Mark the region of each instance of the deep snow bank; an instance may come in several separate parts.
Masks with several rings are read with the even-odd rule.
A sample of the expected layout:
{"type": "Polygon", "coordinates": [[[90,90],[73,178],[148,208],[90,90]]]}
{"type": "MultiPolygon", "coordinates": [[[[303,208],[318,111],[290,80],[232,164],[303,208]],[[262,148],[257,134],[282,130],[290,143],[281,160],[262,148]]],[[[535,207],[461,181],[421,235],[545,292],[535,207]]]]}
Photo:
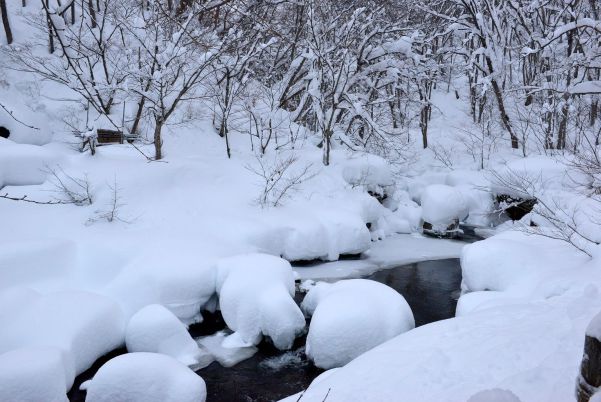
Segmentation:
{"type": "Polygon", "coordinates": [[[58,348],[42,347],[31,347],[27,348],[16,349],[0,355],[0,401],[29,402],[68,402],[66,391],[71,387],[74,376],[74,370],[73,363],[65,352],[58,348]]]}
{"type": "Polygon", "coordinates": [[[319,367],[327,369],[342,366],[367,351],[401,333],[414,328],[415,322],[410,307],[401,295],[387,286],[374,281],[362,279],[352,279],[337,282],[333,284],[319,283],[309,291],[302,304],[303,311],[312,316],[306,346],[307,356],[319,367]]]}

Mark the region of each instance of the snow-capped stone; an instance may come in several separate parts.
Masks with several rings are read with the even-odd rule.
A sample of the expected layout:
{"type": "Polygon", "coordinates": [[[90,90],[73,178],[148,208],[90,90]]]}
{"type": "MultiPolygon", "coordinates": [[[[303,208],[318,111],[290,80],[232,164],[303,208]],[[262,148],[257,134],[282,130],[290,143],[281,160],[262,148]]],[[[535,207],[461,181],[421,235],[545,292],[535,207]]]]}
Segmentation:
{"type": "Polygon", "coordinates": [[[275,346],[279,349],[290,349],[296,337],[302,333],[305,327],[305,319],[299,308],[294,301],[295,288],[293,272],[289,262],[280,258],[264,254],[244,254],[222,259],[217,263],[217,287],[222,315],[229,328],[236,332],[232,335],[238,339],[237,346],[249,346],[258,344],[263,336],[269,337],[275,346]]]}
{"type": "Polygon", "coordinates": [[[425,188],[421,196],[422,216],[423,220],[431,224],[435,227],[440,226],[445,228],[454,221],[464,219],[468,214],[468,209],[463,196],[460,191],[453,187],[440,184],[434,184],[425,188]]]}
{"type": "Polygon", "coordinates": [[[302,304],[303,311],[312,317],[306,347],[307,356],[319,367],[327,369],[344,365],[361,354],[390,339],[413,328],[415,323],[411,309],[403,297],[391,288],[378,282],[362,279],[352,279],[338,282],[334,284],[320,283],[310,290],[302,304]]]}
{"type": "Polygon", "coordinates": [[[87,386],[86,402],[204,402],[206,398],[206,386],[203,379],[187,367],[171,357],[162,354],[148,353],[129,353],[112,359],[102,366],[87,386]]]}
{"type": "Polygon", "coordinates": [[[184,364],[190,366],[198,363],[200,352],[196,342],[192,338],[182,323],[178,320],[176,316],[163,306],[155,304],[145,307],[135,314],[130,320],[127,326],[125,335],[126,345],[129,352],[148,352],[161,353],[172,357],[184,364]]]}

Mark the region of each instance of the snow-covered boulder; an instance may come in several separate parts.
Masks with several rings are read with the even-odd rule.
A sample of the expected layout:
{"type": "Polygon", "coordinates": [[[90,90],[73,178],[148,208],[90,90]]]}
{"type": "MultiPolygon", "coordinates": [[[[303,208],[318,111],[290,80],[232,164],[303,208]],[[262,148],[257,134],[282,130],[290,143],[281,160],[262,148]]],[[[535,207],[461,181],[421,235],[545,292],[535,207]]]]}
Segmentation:
{"type": "Polygon", "coordinates": [[[232,346],[247,346],[259,344],[263,335],[268,337],[278,349],[289,349],[293,345],[294,339],[304,331],[305,325],[304,316],[294,301],[295,287],[293,273],[289,262],[280,258],[264,254],[245,254],[222,259],[217,264],[217,288],[222,315],[226,323],[235,333],[228,338],[232,346]]]}
{"type": "Polygon", "coordinates": [[[161,353],[172,357],[184,364],[190,366],[196,364],[200,355],[200,351],[196,343],[176,316],[163,306],[156,304],[145,307],[135,314],[130,320],[127,326],[125,335],[126,345],[129,352],[148,352],[161,353]]]}
{"type": "Polygon", "coordinates": [[[352,279],[337,282],[333,284],[319,283],[309,291],[302,304],[303,311],[308,315],[312,315],[306,346],[307,356],[319,367],[327,369],[344,365],[363,353],[400,334],[414,328],[415,322],[411,309],[403,297],[390,287],[374,281],[362,279],[352,279]]]}
{"type": "Polygon", "coordinates": [[[0,401],[29,402],[68,402],[66,393],[73,383],[74,371],[73,363],[67,354],[58,348],[40,347],[28,347],[14,350],[0,355],[0,401]]]}
{"type": "Polygon", "coordinates": [[[204,402],[206,398],[206,385],[202,378],[176,360],[166,355],[151,353],[130,353],[113,358],[101,367],[92,380],[84,385],[87,389],[86,402],[204,402]]]}
{"type": "Polygon", "coordinates": [[[434,184],[425,188],[421,196],[422,216],[424,223],[424,230],[437,235],[443,235],[458,230],[457,226],[459,222],[467,217],[468,213],[468,209],[464,198],[460,191],[453,187],[440,184],[434,184]]]}
{"type": "Polygon", "coordinates": [[[352,186],[361,186],[368,192],[382,202],[394,194],[394,182],[391,171],[390,166],[387,161],[382,158],[375,155],[366,155],[347,161],[343,167],[342,174],[345,181],[352,186]]]}

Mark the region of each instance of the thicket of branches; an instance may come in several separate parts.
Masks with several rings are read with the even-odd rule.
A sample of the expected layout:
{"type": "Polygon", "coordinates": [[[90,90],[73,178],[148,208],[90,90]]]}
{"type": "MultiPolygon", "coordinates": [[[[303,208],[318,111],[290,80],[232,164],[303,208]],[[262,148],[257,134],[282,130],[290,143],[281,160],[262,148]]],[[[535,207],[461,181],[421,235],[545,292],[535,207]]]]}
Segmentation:
{"type": "MultiPolygon", "coordinates": [[[[509,144],[527,154],[530,148],[578,151],[601,143],[601,124],[599,120],[601,12],[596,1],[576,0],[511,1],[493,0],[389,0],[385,2],[365,0],[337,1],[293,0],[42,0],[42,6],[30,23],[38,32],[37,42],[31,46],[12,46],[3,51],[13,68],[29,71],[64,85],[79,94],[83,105],[117,128],[137,133],[143,122],[152,129],[156,160],[162,157],[162,129],[184,103],[195,100],[210,103],[216,130],[224,139],[229,157],[229,134],[243,115],[262,142],[289,136],[290,127],[299,127],[320,134],[324,165],[328,165],[333,141],[353,149],[366,149],[392,159],[400,157],[413,127],[420,129],[422,146],[428,147],[428,127],[432,114],[431,97],[434,89],[452,90],[452,83],[462,79],[468,84],[471,116],[477,125],[490,127],[493,119],[509,144]],[[49,48],[47,54],[39,51],[40,42],[49,48]],[[282,111],[286,111],[286,124],[282,124],[282,111]]],[[[4,26],[10,30],[9,19],[3,6],[4,26]]]]}

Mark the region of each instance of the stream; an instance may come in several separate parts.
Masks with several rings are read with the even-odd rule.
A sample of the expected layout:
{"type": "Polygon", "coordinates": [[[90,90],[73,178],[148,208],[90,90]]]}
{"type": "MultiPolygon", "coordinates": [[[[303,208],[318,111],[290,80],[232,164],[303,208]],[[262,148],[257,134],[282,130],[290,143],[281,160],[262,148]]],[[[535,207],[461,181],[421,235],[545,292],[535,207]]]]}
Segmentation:
{"type": "MultiPolygon", "coordinates": [[[[305,336],[297,339],[292,350],[285,352],[279,351],[265,341],[259,347],[259,351],[253,356],[230,368],[226,368],[215,362],[196,372],[206,381],[208,394],[207,402],[265,402],[277,400],[306,389],[312,380],[323,371],[315,367],[306,359],[304,352],[305,336]]],[[[403,295],[412,309],[417,326],[453,317],[460,291],[461,271],[459,259],[443,259],[426,261],[404,265],[376,272],[365,277],[390,286],[403,295]]],[[[75,383],[68,395],[70,402],[85,402],[85,392],[79,390],[79,385],[84,381],[91,378],[103,363],[115,356],[127,352],[121,348],[100,359],[88,370],[76,378],[75,383]]],[[[203,314],[205,318],[203,323],[191,326],[190,333],[195,338],[212,334],[226,327],[219,313],[203,314]]],[[[297,293],[296,299],[299,304],[305,294],[297,293]]]]}

